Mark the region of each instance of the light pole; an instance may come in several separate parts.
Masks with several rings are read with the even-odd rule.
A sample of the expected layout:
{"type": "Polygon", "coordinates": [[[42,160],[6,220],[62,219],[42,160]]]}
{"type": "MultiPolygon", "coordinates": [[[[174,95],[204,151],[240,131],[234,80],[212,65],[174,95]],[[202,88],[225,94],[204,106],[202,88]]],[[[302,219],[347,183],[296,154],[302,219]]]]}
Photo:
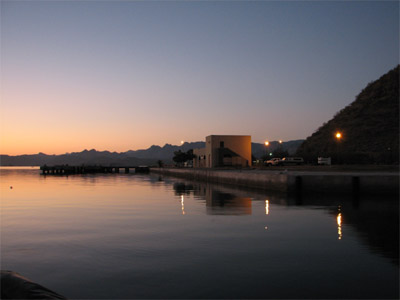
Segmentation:
{"type": "Polygon", "coordinates": [[[339,145],[340,144],[340,140],[341,140],[343,136],[341,132],[339,131],[338,130],[335,134],[335,137],[337,141],[336,152],[337,152],[336,154],[338,162],[342,162],[340,158],[342,156],[340,152],[341,148],[339,145]]]}

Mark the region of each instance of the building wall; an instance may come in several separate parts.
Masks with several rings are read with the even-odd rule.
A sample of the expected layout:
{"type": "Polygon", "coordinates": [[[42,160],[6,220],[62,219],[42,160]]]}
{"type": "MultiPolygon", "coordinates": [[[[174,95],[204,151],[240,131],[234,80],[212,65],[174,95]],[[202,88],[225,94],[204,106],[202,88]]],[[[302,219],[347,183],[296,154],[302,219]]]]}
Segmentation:
{"type": "Polygon", "coordinates": [[[251,166],[252,161],[251,158],[251,136],[231,135],[211,135],[206,137],[206,143],[205,148],[195,149],[192,151],[196,156],[193,162],[193,167],[198,168],[211,168],[223,166],[223,162],[228,162],[229,165],[246,167],[247,166],[251,166]],[[241,157],[234,156],[227,158],[220,158],[220,152],[221,148],[227,148],[241,157]]]}
{"type": "Polygon", "coordinates": [[[194,153],[195,157],[193,160],[193,167],[196,168],[203,168],[207,167],[206,164],[206,148],[199,148],[193,150],[193,155],[194,153]]]}
{"type": "Polygon", "coordinates": [[[241,156],[241,158],[237,157],[232,157],[232,159],[225,159],[225,161],[229,161],[235,166],[239,165],[243,167],[251,166],[251,136],[221,135],[211,135],[206,137],[206,147],[202,149],[195,149],[194,152],[198,158],[199,155],[206,159],[199,160],[197,157],[195,166],[193,167],[203,167],[210,168],[217,167],[221,166],[221,160],[219,156],[219,150],[222,148],[227,148],[241,156]]]}
{"type": "Polygon", "coordinates": [[[206,152],[205,150],[206,156],[206,166],[207,168],[211,168],[212,166],[212,147],[211,143],[212,141],[211,137],[213,136],[207,136],[206,139],[206,148],[205,146],[206,152]]]}
{"type": "MultiPolygon", "coordinates": [[[[231,150],[236,153],[242,157],[241,166],[245,167],[247,166],[251,166],[252,161],[251,158],[251,136],[233,135],[211,135],[205,139],[209,138],[212,151],[211,154],[211,167],[215,167],[219,166],[219,162],[218,149],[223,147],[231,150]]],[[[232,162],[236,164],[240,163],[237,158],[233,157],[232,162]]]]}

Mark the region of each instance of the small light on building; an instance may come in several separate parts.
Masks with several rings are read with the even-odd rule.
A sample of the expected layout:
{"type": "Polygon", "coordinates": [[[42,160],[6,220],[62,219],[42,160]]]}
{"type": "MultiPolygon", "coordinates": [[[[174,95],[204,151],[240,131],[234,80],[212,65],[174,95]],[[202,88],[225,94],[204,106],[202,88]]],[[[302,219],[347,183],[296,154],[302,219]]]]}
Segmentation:
{"type": "Polygon", "coordinates": [[[339,132],[338,131],[335,135],[335,136],[338,140],[342,138],[342,134],[339,132]]]}

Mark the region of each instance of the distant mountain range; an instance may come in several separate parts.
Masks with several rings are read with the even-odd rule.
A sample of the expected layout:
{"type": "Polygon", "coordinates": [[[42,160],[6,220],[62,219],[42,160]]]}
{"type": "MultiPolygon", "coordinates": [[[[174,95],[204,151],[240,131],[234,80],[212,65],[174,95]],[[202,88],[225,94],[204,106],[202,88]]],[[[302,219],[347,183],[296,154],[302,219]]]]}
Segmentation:
{"type": "MultiPolygon", "coordinates": [[[[61,164],[78,165],[84,164],[91,165],[129,165],[133,166],[142,165],[155,165],[159,159],[168,164],[172,162],[174,152],[180,150],[185,152],[192,149],[205,147],[205,142],[187,142],[179,146],[166,144],[162,147],[154,145],[147,149],[139,150],[131,150],[119,153],[115,152],[91,150],[85,150],[81,152],[76,152],[59,155],[48,155],[43,153],[28,155],[8,156],[10,155],[0,155],[0,166],[40,166],[45,164],[50,165],[63,165],[61,164]]],[[[271,141],[267,151],[272,151],[280,146],[290,154],[294,154],[304,140],[295,140],[281,143],[271,141]]],[[[252,143],[252,154],[257,158],[265,155],[267,150],[264,144],[252,143]]]]}

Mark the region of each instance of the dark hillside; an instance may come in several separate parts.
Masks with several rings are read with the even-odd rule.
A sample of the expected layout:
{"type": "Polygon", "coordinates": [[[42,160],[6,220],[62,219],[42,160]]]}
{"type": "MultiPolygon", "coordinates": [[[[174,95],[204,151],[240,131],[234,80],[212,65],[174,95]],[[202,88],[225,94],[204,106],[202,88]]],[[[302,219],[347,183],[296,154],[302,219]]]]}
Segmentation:
{"type": "Polygon", "coordinates": [[[368,84],[356,98],[356,100],[336,114],[333,119],[321,126],[318,130],[305,140],[298,150],[297,155],[302,156],[309,161],[316,161],[317,157],[332,157],[332,163],[367,163],[390,164],[398,164],[399,160],[399,65],[377,80],[368,84]],[[342,138],[338,140],[335,136],[336,132],[342,132],[342,138]]]}

